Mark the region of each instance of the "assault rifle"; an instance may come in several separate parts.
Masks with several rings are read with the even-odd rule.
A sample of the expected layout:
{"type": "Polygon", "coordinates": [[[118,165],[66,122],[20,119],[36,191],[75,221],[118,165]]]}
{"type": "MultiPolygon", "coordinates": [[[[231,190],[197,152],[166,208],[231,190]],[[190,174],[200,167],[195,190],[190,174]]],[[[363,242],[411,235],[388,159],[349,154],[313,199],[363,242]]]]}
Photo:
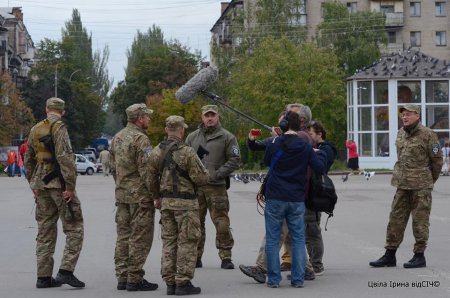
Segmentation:
{"type": "MultiPolygon", "coordinates": [[[[66,189],[66,187],[65,183],[61,170],[60,166],[56,158],[55,148],[51,134],[51,131],[50,134],[44,136],[40,138],[39,137],[39,141],[43,143],[47,150],[52,154],[52,158],[51,161],[54,166],[54,167],[53,171],[47,174],[42,180],[45,184],[47,184],[52,180],[56,178],[58,178],[60,182],[63,193],[66,189]]],[[[68,209],[70,213],[72,221],[73,220],[75,219],[74,214],[72,203],[72,200],[68,204],[68,209]]]]}
{"type": "Polygon", "coordinates": [[[197,153],[197,154],[201,161],[204,157],[204,156],[209,154],[209,151],[206,149],[201,145],[199,145],[199,146],[196,153],[197,153]]]}

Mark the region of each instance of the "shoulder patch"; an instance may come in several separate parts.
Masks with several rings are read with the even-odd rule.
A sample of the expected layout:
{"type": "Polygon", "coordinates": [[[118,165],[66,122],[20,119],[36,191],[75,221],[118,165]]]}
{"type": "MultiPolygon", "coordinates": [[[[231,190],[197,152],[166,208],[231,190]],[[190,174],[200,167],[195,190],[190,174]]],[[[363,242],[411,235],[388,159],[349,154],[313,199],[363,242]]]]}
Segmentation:
{"type": "Polygon", "coordinates": [[[147,147],[143,149],[144,153],[146,157],[149,157],[152,151],[152,147],[150,146],[151,147],[147,147]]]}
{"type": "Polygon", "coordinates": [[[233,155],[239,156],[240,155],[239,148],[238,146],[232,146],[232,151],[233,155]]]}
{"type": "Polygon", "coordinates": [[[439,144],[435,143],[436,144],[432,144],[432,151],[435,157],[436,156],[437,156],[439,152],[439,144]]]}

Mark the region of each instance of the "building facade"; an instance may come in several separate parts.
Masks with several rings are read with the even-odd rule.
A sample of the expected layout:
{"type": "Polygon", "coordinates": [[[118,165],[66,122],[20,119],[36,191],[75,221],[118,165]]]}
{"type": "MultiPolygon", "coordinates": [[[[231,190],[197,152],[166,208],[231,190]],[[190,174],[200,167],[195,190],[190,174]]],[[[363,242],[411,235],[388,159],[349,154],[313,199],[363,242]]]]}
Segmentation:
{"type": "Polygon", "coordinates": [[[348,137],[356,141],[360,157],[360,164],[362,168],[385,168],[392,169],[397,159],[395,141],[398,129],[402,126],[398,111],[403,104],[412,103],[421,106],[421,123],[431,128],[437,133],[441,146],[449,140],[449,125],[450,63],[445,60],[435,58],[415,50],[406,50],[400,53],[392,54],[382,58],[377,62],[348,78],[347,87],[347,125],[348,137]]]}
{"type": "Polygon", "coordinates": [[[23,21],[23,14],[20,7],[9,7],[7,8],[0,8],[0,19],[1,23],[0,28],[0,66],[2,72],[9,72],[18,87],[21,87],[27,76],[34,59],[35,48],[31,37],[23,21]]]}
{"type": "MultiPolygon", "coordinates": [[[[412,47],[414,49],[440,59],[450,59],[450,47],[448,41],[448,36],[450,20],[450,10],[448,0],[347,0],[335,0],[347,6],[348,10],[352,12],[361,11],[370,11],[381,12],[386,18],[385,28],[388,39],[388,45],[382,48],[382,52],[387,53],[399,52],[412,47]]],[[[230,24],[239,9],[243,9],[249,20],[242,29],[257,26],[253,16],[259,0],[235,0],[228,2],[222,2],[222,14],[211,30],[212,35],[211,44],[221,47],[239,46],[239,40],[233,36],[233,32],[230,28],[230,24]]],[[[323,20],[322,16],[323,12],[322,7],[327,0],[300,0],[301,6],[298,11],[299,16],[296,22],[299,26],[306,26],[308,39],[312,40],[316,34],[317,27],[323,20]]]]}

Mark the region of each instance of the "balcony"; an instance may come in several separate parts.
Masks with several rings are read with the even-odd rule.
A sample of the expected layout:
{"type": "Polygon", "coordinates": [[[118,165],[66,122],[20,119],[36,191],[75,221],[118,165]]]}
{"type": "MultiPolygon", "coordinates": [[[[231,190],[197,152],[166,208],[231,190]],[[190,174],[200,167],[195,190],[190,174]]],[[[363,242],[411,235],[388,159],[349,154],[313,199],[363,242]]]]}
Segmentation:
{"type": "Polygon", "coordinates": [[[388,46],[381,46],[380,49],[381,53],[384,54],[389,54],[402,52],[404,50],[404,46],[403,43],[390,43],[386,45],[388,46]]]}
{"type": "Polygon", "coordinates": [[[385,26],[388,27],[400,27],[404,26],[404,19],[403,12],[393,12],[389,13],[385,13],[386,20],[385,22],[385,26]]]}

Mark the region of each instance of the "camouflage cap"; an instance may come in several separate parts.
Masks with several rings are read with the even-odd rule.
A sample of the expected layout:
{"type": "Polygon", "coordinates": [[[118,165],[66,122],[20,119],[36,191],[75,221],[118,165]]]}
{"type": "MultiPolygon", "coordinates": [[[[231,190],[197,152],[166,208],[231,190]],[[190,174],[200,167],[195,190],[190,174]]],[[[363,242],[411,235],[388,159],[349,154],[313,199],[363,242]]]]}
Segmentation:
{"type": "Polygon", "coordinates": [[[61,99],[60,98],[52,97],[53,98],[49,98],[46,102],[46,108],[54,110],[63,111],[64,111],[65,102],[61,99]]]}
{"type": "Polygon", "coordinates": [[[209,112],[214,112],[212,113],[218,114],[218,106],[216,105],[206,105],[202,107],[202,115],[204,115],[209,112]]]}
{"type": "Polygon", "coordinates": [[[420,106],[413,104],[408,103],[403,106],[399,108],[399,113],[401,113],[405,110],[412,112],[415,112],[419,114],[420,116],[420,106]]]}
{"type": "Polygon", "coordinates": [[[184,119],[183,117],[175,115],[171,115],[173,116],[169,116],[166,120],[166,128],[170,130],[175,130],[184,127],[184,128],[188,128],[188,125],[185,124],[184,119]]]}
{"type": "Polygon", "coordinates": [[[153,112],[154,111],[150,109],[143,103],[139,104],[134,104],[130,106],[126,109],[126,113],[127,115],[128,121],[132,121],[136,120],[139,116],[146,115],[144,114],[151,115],[153,112]]]}

